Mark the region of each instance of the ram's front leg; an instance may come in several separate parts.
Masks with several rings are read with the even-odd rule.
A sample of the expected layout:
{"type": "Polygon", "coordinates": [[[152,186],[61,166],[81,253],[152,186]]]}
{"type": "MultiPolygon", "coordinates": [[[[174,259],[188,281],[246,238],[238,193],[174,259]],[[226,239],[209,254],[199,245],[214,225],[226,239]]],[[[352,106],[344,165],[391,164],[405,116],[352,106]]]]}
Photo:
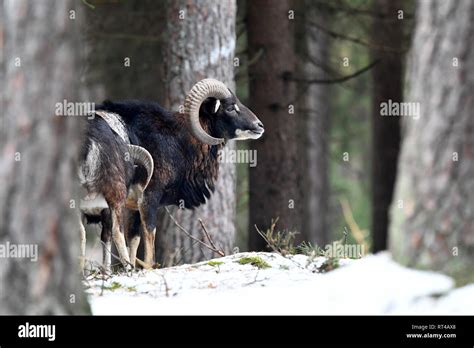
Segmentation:
{"type": "MultiPolygon", "coordinates": [[[[159,201],[159,197],[155,195],[145,194],[142,201],[139,205],[139,209],[143,230],[144,256],[144,261],[147,267],[152,267],[155,263],[155,239],[157,218],[159,201]]],[[[153,193],[153,190],[148,191],[153,193]]]]}
{"type": "Polygon", "coordinates": [[[130,213],[129,218],[128,231],[127,232],[129,250],[130,260],[132,265],[136,266],[136,259],[137,253],[141,238],[140,235],[140,225],[141,223],[140,218],[140,214],[137,210],[130,213]]]}
{"type": "Polygon", "coordinates": [[[123,205],[116,206],[110,207],[110,211],[112,223],[112,238],[119,254],[120,260],[126,269],[131,268],[130,264],[130,260],[125,240],[123,224],[123,215],[122,217],[123,209],[123,205]]]}

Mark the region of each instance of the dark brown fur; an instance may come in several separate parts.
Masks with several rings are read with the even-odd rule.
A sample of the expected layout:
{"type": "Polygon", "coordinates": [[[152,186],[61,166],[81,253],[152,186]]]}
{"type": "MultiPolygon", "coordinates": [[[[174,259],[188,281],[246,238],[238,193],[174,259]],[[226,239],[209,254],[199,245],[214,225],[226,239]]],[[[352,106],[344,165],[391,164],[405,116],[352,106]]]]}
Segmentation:
{"type": "MultiPolygon", "coordinates": [[[[145,262],[149,264],[154,262],[154,256],[150,254],[153,249],[158,207],[184,204],[185,207],[191,209],[206,202],[214,190],[219,168],[218,153],[223,145],[211,146],[200,142],[191,132],[187,115],[169,112],[154,102],[129,101],[116,103],[106,101],[99,109],[119,114],[126,125],[129,138],[131,143],[147,149],[153,157],[154,165],[154,173],[138,207],[141,222],[145,236],[145,262]]],[[[237,130],[253,131],[257,134],[263,133],[263,126],[256,116],[238,101],[234,96],[225,100],[221,100],[221,106],[215,114],[216,99],[208,98],[201,107],[200,112],[201,126],[212,136],[228,140],[234,138],[237,130]],[[233,106],[238,105],[237,111],[233,106]]],[[[125,167],[121,178],[114,177],[114,183],[100,191],[106,195],[109,206],[120,208],[125,200],[123,192],[136,182],[142,181],[146,174],[140,166],[134,172],[130,180],[128,171],[125,167]]],[[[130,231],[130,238],[138,234],[138,223],[133,223],[134,230],[130,231]]],[[[132,221],[138,221],[136,215],[132,221]]],[[[128,202],[127,207],[133,206],[128,202]]]]}

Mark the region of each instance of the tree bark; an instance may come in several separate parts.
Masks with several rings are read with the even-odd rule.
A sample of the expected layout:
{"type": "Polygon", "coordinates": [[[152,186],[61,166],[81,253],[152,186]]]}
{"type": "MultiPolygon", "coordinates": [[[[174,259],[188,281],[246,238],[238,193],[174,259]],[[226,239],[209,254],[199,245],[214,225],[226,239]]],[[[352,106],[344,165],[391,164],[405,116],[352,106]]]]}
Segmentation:
{"type": "Polygon", "coordinates": [[[75,207],[77,200],[76,159],[80,132],[78,117],[55,117],[55,104],[64,100],[78,101],[80,86],[78,72],[80,50],[79,31],[82,15],[81,7],[71,1],[33,1],[14,0],[1,2],[2,14],[0,33],[4,33],[1,67],[3,81],[0,120],[0,245],[12,251],[12,245],[28,245],[32,257],[37,246],[38,258],[36,262],[26,258],[5,257],[0,261],[0,314],[79,314],[87,312],[88,308],[80,281],[79,270],[79,219],[75,207]],[[72,9],[76,19],[70,19],[72,9]]]}
{"type": "Polygon", "coordinates": [[[298,184],[297,144],[296,139],[297,128],[296,113],[292,113],[290,108],[295,106],[295,84],[286,78],[294,75],[295,65],[293,28],[292,21],[289,17],[290,1],[283,1],[256,0],[247,2],[248,47],[249,57],[258,57],[253,65],[249,65],[249,85],[250,107],[262,121],[266,130],[264,136],[257,141],[251,143],[250,148],[257,151],[258,159],[257,166],[249,169],[249,249],[254,250],[264,250],[266,245],[262,238],[256,233],[254,224],[263,230],[268,228],[272,219],[279,218],[277,229],[300,230],[301,221],[300,217],[302,206],[298,184]]]}
{"type": "Polygon", "coordinates": [[[153,100],[163,103],[165,90],[162,45],[166,39],[165,34],[166,20],[164,3],[151,0],[129,0],[114,2],[94,2],[94,10],[86,8],[87,29],[86,33],[87,43],[87,57],[88,63],[86,73],[88,87],[94,91],[94,97],[98,102],[105,98],[112,100],[128,100],[132,99],[145,100],[153,100]]]}
{"type": "MultiPolygon", "coordinates": [[[[236,4],[234,0],[217,1],[207,0],[192,2],[184,0],[167,2],[167,34],[168,40],[163,48],[165,57],[166,106],[176,110],[184,103],[184,97],[193,85],[201,79],[209,77],[224,82],[230,89],[234,90],[233,62],[236,38],[235,29],[236,4]]],[[[202,219],[217,246],[222,248],[226,253],[230,253],[234,245],[235,231],[235,192],[236,180],[235,165],[231,163],[221,163],[220,170],[215,192],[205,204],[194,210],[188,210],[173,208],[171,212],[182,226],[195,237],[205,240],[198,219],[202,219]]],[[[169,265],[184,262],[188,263],[216,257],[215,253],[198,245],[183,233],[171,220],[163,208],[159,214],[156,248],[157,261],[163,265],[169,265]]],[[[231,141],[226,147],[233,149],[236,145],[231,141]]]]}
{"type": "Polygon", "coordinates": [[[416,26],[407,75],[409,88],[408,101],[420,103],[420,119],[404,118],[404,137],[394,204],[392,208],[391,249],[398,260],[413,266],[441,270],[461,277],[468,276],[472,278],[471,266],[474,260],[474,118],[472,113],[474,108],[474,46],[470,43],[474,34],[474,2],[469,0],[449,1],[434,0],[417,2],[416,26]]]}
{"type": "MultiPolygon", "coordinates": [[[[301,171],[303,187],[302,224],[302,239],[311,243],[322,246],[328,243],[329,238],[328,227],[328,219],[329,183],[328,172],[329,168],[328,161],[328,144],[330,131],[329,86],[323,85],[302,83],[298,90],[303,96],[298,104],[299,126],[299,153],[304,155],[301,164],[301,171]]],[[[329,13],[324,13],[312,0],[301,1],[301,12],[304,17],[300,27],[300,32],[297,36],[301,42],[298,47],[300,66],[299,76],[307,78],[330,79],[325,65],[329,58],[329,37],[314,26],[309,21],[313,21],[324,27],[329,27],[329,13]]]]}
{"type": "Polygon", "coordinates": [[[381,115],[381,104],[390,101],[399,103],[403,100],[402,91],[402,66],[403,58],[402,49],[403,29],[404,21],[398,18],[397,11],[402,9],[402,1],[376,0],[374,4],[374,11],[385,14],[385,16],[375,16],[372,28],[372,42],[376,48],[372,50],[373,60],[380,60],[372,71],[373,84],[372,99],[372,188],[371,192],[372,210],[372,221],[373,253],[387,249],[389,221],[389,209],[392,201],[397,169],[398,157],[400,149],[400,117],[386,117],[381,115]]]}
{"type": "MultiPolygon", "coordinates": [[[[94,2],[95,9],[86,8],[86,17],[87,67],[84,72],[88,88],[95,101],[100,102],[105,99],[114,100],[152,100],[164,105],[166,87],[163,62],[164,56],[162,48],[166,39],[166,3],[153,0],[130,0],[115,2],[94,2]]],[[[127,229],[135,223],[132,213],[128,210],[125,216],[128,221],[125,225],[127,229]]],[[[138,258],[144,260],[143,243],[139,244],[138,258]]],[[[113,264],[121,264],[118,259],[112,258],[113,264]]],[[[113,254],[118,255],[114,244],[112,244],[113,254]]],[[[88,229],[94,229],[93,225],[89,225],[88,229]]],[[[88,235],[93,235],[91,230],[88,235]]]]}

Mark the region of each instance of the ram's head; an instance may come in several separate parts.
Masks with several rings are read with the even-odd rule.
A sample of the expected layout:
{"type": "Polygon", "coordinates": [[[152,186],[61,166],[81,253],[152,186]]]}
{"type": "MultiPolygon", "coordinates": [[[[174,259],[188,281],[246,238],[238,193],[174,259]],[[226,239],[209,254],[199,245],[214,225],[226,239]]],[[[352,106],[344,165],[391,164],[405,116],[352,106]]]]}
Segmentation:
{"type": "Polygon", "coordinates": [[[263,124],[252,111],[242,104],[239,100],[222,82],[212,79],[204,79],[195,84],[186,97],[185,106],[185,112],[189,115],[191,127],[194,134],[200,141],[210,145],[217,145],[231,139],[241,140],[250,139],[257,139],[261,137],[264,132],[263,124]],[[206,130],[202,127],[205,123],[206,130]]]}

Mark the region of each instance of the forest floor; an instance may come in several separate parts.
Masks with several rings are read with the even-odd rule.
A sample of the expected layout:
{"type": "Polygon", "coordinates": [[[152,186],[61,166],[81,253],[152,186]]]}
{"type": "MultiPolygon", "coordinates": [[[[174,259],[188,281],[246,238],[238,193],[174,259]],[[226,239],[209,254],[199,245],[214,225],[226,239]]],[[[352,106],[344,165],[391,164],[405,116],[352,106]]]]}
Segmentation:
{"type": "Polygon", "coordinates": [[[282,256],[275,253],[238,253],[230,256],[194,264],[161,269],[135,271],[130,274],[118,274],[105,279],[90,277],[85,282],[93,314],[100,315],[117,315],[121,314],[142,315],[155,314],[178,315],[185,314],[228,315],[253,314],[257,315],[272,314],[322,314],[326,315],[347,314],[474,314],[474,284],[455,289],[452,278],[438,273],[408,269],[395,263],[388,253],[367,256],[359,260],[343,259],[333,261],[322,257],[312,258],[302,255],[282,256]]]}

